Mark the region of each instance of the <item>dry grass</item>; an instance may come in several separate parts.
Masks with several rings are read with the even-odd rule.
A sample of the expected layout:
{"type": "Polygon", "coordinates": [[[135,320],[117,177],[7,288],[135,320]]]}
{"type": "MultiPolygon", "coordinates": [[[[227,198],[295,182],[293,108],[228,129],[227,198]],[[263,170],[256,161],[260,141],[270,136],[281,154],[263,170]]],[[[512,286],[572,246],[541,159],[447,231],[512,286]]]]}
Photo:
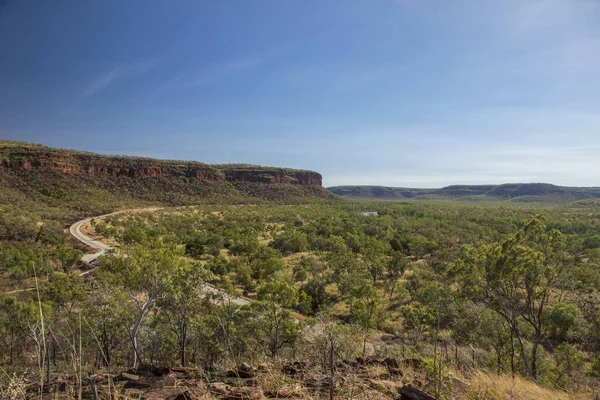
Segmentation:
{"type": "Polygon", "coordinates": [[[490,375],[480,371],[474,373],[469,380],[470,388],[470,392],[467,398],[487,400],[507,399],[516,400],[541,400],[546,399],[561,400],[592,399],[592,395],[590,392],[584,393],[574,393],[572,394],[560,391],[543,388],[530,381],[517,377],[513,380],[511,376],[502,376],[490,375]]]}
{"type": "Polygon", "coordinates": [[[304,257],[316,259],[318,259],[314,254],[308,251],[306,251],[302,252],[294,253],[288,256],[282,257],[282,261],[284,261],[287,265],[291,265],[298,264],[301,258],[304,257]]]}

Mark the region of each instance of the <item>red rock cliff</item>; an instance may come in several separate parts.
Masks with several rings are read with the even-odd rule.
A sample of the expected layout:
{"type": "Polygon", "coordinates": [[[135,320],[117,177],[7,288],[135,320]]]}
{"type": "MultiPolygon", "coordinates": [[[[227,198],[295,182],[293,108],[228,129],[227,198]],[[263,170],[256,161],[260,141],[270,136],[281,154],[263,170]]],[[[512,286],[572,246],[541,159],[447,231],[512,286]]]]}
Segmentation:
{"type": "Polygon", "coordinates": [[[248,169],[234,169],[236,168],[226,171],[226,179],[229,181],[242,181],[268,183],[282,183],[306,185],[322,185],[322,178],[320,174],[310,171],[301,171],[277,169],[266,169],[262,170],[248,169]]]}
{"type": "Polygon", "coordinates": [[[150,177],[167,176],[191,178],[206,181],[256,182],[272,184],[282,183],[304,185],[322,185],[322,176],[316,172],[299,170],[252,166],[220,165],[209,165],[196,162],[159,160],[133,157],[109,156],[50,149],[40,146],[40,148],[14,147],[6,149],[0,148],[0,166],[4,169],[16,171],[22,171],[40,169],[55,171],[67,174],[91,174],[136,177],[150,177]]]}

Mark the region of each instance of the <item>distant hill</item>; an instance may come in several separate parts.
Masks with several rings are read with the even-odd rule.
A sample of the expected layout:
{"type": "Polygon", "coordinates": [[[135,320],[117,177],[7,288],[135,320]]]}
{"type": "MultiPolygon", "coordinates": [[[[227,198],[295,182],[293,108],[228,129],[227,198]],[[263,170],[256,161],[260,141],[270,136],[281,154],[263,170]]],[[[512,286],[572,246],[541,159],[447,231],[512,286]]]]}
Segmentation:
{"type": "Polygon", "coordinates": [[[543,183],[518,183],[516,184],[488,185],[453,185],[438,189],[418,189],[376,186],[339,186],[327,188],[333,193],[351,199],[394,200],[421,199],[420,200],[435,199],[442,200],[446,199],[464,201],[496,201],[562,203],[588,199],[600,198],[600,187],[566,187],[543,183]]]}
{"type": "Polygon", "coordinates": [[[433,193],[437,189],[415,189],[395,187],[371,186],[337,186],[335,187],[329,187],[328,190],[337,195],[349,198],[358,199],[375,199],[388,200],[409,199],[424,195],[433,193]]]}
{"type": "Polygon", "coordinates": [[[198,162],[165,160],[122,156],[108,156],[85,152],[52,148],[41,145],[20,142],[0,141],[0,204],[15,205],[24,202],[70,208],[90,212],[111,210],[122,204],[145,204],[186,205],[202,203],[218,203],[233,204],[271,201],[287,204],[334,200],[338,198],[322,187],[322,178],[319,172],[240,164],[222,165],[211,165],[198,162]]]}

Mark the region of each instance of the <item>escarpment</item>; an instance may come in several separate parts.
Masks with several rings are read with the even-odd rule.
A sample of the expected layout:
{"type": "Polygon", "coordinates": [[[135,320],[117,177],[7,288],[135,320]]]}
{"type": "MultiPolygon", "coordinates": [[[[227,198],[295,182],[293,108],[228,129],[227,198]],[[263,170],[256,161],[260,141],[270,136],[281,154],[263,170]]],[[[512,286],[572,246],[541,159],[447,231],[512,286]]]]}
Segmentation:
{"type": "Polygon", "coordinates": [[[188,178],[204,181],[250,182],[271,184],[322,185],[322,176],[315,172],[282,168],[239,165],[211,165],[198,162],[163,160],[135,157],[109,156],[55,149],[38,146],[15,145],[8,147],[0,147],[1,167],[6,170],[13,171],[20,171],[43,170],[60,172],[66,174],[89,174],[107,176],[188,178]]]}
{"type": "Polygon", "coordinates": [[[310,171],[298,171],[279,169],[267,169],[257,170],[236,168],[225,169],[226,179],[229,181],[244,181],[249,182],[272,183],[274,184],[281,183],[307,185],[322,185],[322,178],[320,174],[310,171]]]}

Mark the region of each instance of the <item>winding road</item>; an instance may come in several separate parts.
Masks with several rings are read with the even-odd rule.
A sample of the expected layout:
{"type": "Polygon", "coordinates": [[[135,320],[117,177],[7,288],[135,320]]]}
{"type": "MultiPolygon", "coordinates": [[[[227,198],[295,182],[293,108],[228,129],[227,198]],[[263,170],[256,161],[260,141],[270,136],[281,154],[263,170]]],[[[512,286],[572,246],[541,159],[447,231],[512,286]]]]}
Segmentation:
{"type": "MultiPolygon", "coordinates": [[[[88,218],[74,223],[69,229],[70,234],[78,240],[88,246],[96,250],[96,252],[83,255],[81,259],[83,262],[94,267],[98,258],[106,254],[106,252],[113,247],[96,239],[94,239],[81,232],[81,228],[92,220],[100,220],[110,216],[126,213],[148,212],[160,210],[162,208],[154,207],[149,208],[125,210],[88,218]]],[[[239,305],[249,305],[253,301],[241,297],[231,296],[212,286],[207,284],[204,288],[206,292],[214,295],[218,294],[222,296],[222,300],[217,300],[216,303],[229,302],[239,305]]],[[[80,274],[85,275],[92,270],[80,274]]]]}
{"type": "MultiPolygon", "coordinates": [[[[111,250],[111,246],[108,245],[93,239],[86,235],[81,232],[80,230],[82,226],[90,222],[92,218],[89,218],[79,221],[72,225],[69,229],[70,234],[78,240],[88,246],[98,251],[94,253],[90,254],[84,254],[82,257],[82,261],[85,263],[90,264],[101,256],[105,254],[107,250],[111,250]]],[[[102,215],[101,217],[105,217],[116,214],[115,213],[102,215]]]]}

